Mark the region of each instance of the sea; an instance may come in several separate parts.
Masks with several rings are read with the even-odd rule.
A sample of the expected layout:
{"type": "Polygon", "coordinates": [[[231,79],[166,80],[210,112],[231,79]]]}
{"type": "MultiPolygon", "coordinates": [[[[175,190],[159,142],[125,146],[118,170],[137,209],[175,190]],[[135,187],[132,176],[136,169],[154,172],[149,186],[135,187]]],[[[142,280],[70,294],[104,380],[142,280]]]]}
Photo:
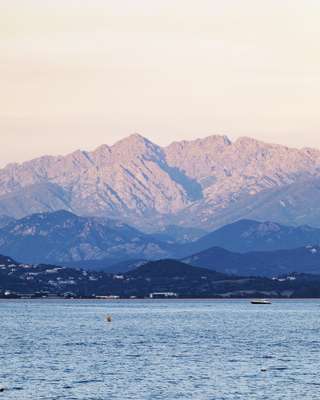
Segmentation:
{"type": "Polygon", "coordinates": [[[41,300],[0,300],[0,384],[5,390],[0,393],[0,399],[36,400],[41,399],[59,400],[158,400],[190,399],[203,400],[318,400],[320,396],[320,300],[274,300],[271,305],[252,305],[249,300],[41,300]],[[112,319],[111,323],[105,318],[109,315],[112,319]]]}

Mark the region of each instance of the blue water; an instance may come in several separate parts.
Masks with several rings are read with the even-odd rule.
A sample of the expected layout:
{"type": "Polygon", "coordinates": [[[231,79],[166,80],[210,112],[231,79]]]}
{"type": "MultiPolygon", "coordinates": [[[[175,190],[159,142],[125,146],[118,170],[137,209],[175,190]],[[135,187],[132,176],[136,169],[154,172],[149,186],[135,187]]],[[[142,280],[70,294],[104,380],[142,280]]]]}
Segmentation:
{"type": "Polygon", "coordinates": [[[0,347],[0,384],[6,387],[0,398],[25,400],[50,399],[120,400],[167,399],[227,400],[282,399],[320,399],[320,302],[315,300],[305,301],[274,301],[272,305],[252,305],[247,301],[157,300],[107,301],[63,300],[13,300],[0,302],[1,320],[0,347]],[[111,314],[113,318],[111,324],[105,321],[106,314],[111,314]]]}

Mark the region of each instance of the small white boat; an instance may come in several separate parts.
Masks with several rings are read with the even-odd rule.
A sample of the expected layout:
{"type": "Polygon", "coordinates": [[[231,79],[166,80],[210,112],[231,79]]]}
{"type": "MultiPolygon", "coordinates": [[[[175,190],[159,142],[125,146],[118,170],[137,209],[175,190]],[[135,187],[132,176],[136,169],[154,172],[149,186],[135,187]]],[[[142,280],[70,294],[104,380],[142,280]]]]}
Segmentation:
{"type": "Polygon", "coordinates": [[[251,304],[272,304],[270,300],[264,299],[255,299],[251,301],[251,304]]]}

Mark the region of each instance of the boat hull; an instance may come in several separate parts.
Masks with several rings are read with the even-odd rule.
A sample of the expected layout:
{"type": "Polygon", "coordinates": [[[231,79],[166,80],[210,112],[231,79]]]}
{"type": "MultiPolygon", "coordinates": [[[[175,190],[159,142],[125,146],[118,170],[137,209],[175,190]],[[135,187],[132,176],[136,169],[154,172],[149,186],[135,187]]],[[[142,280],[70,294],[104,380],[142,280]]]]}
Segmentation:
{"type": "Polygon", "coordinates": [[[251,301],[251,304],[264,305],[269,305],[272,303],[269,301],[260,301],[256,300],[258,301],[251,301]]]}

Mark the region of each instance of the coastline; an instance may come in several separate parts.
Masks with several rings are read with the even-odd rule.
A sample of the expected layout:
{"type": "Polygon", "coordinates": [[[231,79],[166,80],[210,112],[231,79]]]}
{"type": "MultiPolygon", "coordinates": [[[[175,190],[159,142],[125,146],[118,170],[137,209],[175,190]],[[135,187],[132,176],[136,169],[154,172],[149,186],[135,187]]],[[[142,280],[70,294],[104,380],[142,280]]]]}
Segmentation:
{"type": "MultiPolygon", "coordinates": [[[[224,301],[250,301],[257,298],[254,297],[242,298],[216,298],[212,297],[204,298],[199,297],[191,298],[174,298],[176,299],[165,298],[157,299],[143,298],[129,299],[131,298],[110,299],[88,298],[66,298],[57,297],[53,298],[0,298],[0,302],[3,301],[46,301],[50,302],[57,301],[88,301],[111,302],[126,302],[130,301],[149,302],[160,302],[167,301],[165,302],[197,301],[215,301],[219,302],[224,301]]],[[[320,302],[320,297],[315,297],[311,298],[305,297],[304,298],[300,297],[290,298],[269,297],[266,299],[274,301],[295,301],[299,300],[304,301],[310,301],[319,300],[320,302]]]]}

